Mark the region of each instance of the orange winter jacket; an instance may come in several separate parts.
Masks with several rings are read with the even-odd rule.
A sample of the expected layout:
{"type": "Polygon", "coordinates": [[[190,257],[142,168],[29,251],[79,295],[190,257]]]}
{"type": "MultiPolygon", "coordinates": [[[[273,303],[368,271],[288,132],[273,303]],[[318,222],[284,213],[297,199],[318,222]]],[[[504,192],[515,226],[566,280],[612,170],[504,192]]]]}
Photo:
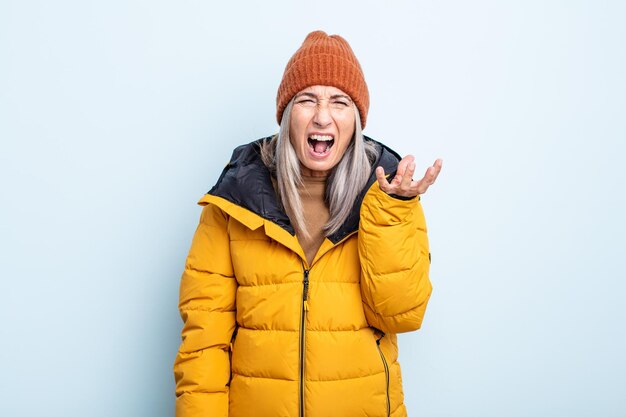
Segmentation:
{"type": "MultiPolygon", "coordinates": [[[[424,217],[419,198],[405,200],[393,197],[380,190],[373,171],[367,186],[354,204],[353,212],[339,231],[325,239],[312,263],[308,264],[290,223],[276,198],[269,173],[259,156],[260,140],[237,148],[217,183],[198,203],[203,206],[200,222],[194,236],[181,280],[179,309],[183,320],[182,342],[174,364],[177,417],[367,417],[405,416],[396,334],[420,328],[431,290],[429,275],[430,257],[424,217]]],[[[375,141],[379,154],[374,166],[382,165],[387,173],[395,171],[399,156],[375,141]]]]}

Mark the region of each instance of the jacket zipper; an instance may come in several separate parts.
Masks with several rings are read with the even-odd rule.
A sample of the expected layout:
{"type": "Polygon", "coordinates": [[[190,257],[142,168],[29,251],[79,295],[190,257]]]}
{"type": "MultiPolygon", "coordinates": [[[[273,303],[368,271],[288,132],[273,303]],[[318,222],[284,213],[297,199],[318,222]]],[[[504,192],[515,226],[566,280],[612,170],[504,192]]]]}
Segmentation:
{"type": "Polygon", "coordinates": [[[390,409],[389,386],[389,368],[387,362],[380,346],[380,343],[381,339],[385,336],[384,332],[381,337],[376,340],[377,347],[383,363],[385,372],[386,382],[386,397],[387,417],[391,416],[390,415],[390,409]]]}
{"type": "Polygon", "coordinates": [[[304,409],[304,389],[305,367],[305,340],[306,320],[306,316],[308,309],[308,298],[309,276],[309,270],[303,266],[303,291],[301,315],[300,332],[300,368],[299,395],[300,411],[299,413],[300,417],[304,417],[305,414],[304,409]]]}
{"type": "MultiPolygon", "coordinates": [[[[299,376],[299,417],[305,417],[305,395],[304,390],[305,368],[305,364],[306,360],[305,355],[305,347],[306,317],[309,309],[308,302],[309,278],[310,268],[314,265],[311,265],[308,270],[301,258],[301,262],[303,271],[303,291],[301,312],[300,333],[300,338],[299,359],[300,363],[299,376]]],[[[334,245],[335,246],[346,240],[351,236],[357,232],[353,231],[346,236],[334,245]]]]}

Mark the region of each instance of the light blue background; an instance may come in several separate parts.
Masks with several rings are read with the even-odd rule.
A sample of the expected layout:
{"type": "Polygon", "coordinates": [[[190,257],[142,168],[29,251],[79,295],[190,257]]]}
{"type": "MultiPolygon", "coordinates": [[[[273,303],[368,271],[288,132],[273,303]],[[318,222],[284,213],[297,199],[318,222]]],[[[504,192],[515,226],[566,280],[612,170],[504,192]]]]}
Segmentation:
{"type": "Polygon", "coordinates": [[[0,357],[2,364],[0,416],[169,416],[173,414],[173,365],[181,324],[177,309],[179,277],[201,209],[194,203],[212,186],[234,146],[276,132],[275,95],[285,64],[310,30],[321,29],[347,38],[362,63],[371,92],[371,105],[366,133],[404,153],[414,153],[421,171],[441,156],[445,165],[437,184],[423,198],[431,238],[433,295],[422,330],[399,337],[407,404],[411,416],[626,416],[625,198],[626,172],[626,3],[619,1],[352,1],[337,2],[63,1],[0,1],[0,357]]]}

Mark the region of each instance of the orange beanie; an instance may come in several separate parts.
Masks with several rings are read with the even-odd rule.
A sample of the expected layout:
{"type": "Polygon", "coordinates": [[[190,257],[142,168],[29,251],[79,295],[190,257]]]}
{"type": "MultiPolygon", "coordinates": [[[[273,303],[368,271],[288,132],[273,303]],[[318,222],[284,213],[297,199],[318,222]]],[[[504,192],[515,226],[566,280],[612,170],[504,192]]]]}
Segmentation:
{"type": "Polygon", "coordinates": [[[369,104],[369,95],[361,67],[348,42],[339,35],[328,36],[324,31],[314,31],[307,36],[302,45],[291,58],[287,64],[277,95],[277,120],[279,125],[285,108],[294,95],[307,87],[315,85],[326,85],[338,88],[348,94],[355,103],[359,111],[362,128],[365,127],[369,104]]]}

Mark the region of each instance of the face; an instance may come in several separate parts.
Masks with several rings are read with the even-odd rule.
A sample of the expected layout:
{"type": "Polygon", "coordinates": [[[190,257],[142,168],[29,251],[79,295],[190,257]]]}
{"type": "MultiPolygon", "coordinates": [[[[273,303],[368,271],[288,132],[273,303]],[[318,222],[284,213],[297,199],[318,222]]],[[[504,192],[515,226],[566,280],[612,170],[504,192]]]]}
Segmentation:
{"type": "Polygon", "coordinates": [[[290,140],[300,162],[303,175],[312,176],[327,176],[334,167],[339,163],[352,139],[355,129],[355,108],[349,96],[340,89],[330,86],[312,86],[301,91],[295,96],[290,119],[290,140]]]}

